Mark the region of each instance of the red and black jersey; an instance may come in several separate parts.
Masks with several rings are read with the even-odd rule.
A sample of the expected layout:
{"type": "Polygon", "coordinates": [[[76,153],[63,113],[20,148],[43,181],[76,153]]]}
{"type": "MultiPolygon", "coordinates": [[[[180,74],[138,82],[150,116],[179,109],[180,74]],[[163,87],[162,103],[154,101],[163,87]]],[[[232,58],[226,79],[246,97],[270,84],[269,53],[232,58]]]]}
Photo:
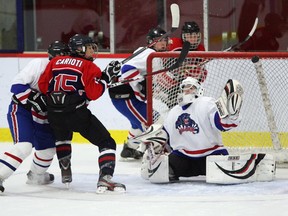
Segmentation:
{"type": "Polygon", "coordinates": [[[81,96],[85,96],[90,100],[95,100],[101,96],[104,92],[106,87],[100,80],[102,73],[99,67],[95,65],[92,61],[77,57],[65,56],[60,56],[54,58],[50,61],[42,75],[40,77],[38,84],[40,91],[45,94],[49,92],[56,91],[63,91],[69,94],[78,94],[81,96]]]}
{"type": "MultiPolygon", "coordinates": [[[[183,42],[181,38],[180,38],[174,37],[176,38],[170,38],[169,44],[168,47],[168,49],[166,50],[171,51],[180,51],[182,50],[183,42]]],[[[203,44],[199,44],[197,48],[195,49],[190,49],[190,51],[205,51],[205,48],[203,44]]]]}

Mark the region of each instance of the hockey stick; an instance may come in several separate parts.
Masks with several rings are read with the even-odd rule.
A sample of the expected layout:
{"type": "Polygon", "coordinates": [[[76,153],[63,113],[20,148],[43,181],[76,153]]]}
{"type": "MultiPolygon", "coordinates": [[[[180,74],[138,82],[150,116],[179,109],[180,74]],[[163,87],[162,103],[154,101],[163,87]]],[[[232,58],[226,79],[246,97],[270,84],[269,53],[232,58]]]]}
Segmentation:
{"type": "Polygon", "coordinates": [[[145,75],[141,78],[128,79],[120,81],[121,82],[111,83],[109,86],[108,84],[108,88],[111,88],[119,86],[133,81],[142,80],[146,78],[147,76],[151,76],[168,71],[174,70],[175,69],[181,66],[181,65],[185,59],[189,52],[190,47],[190,43],[187,41],[183,43],[183,46],[180,54],[178,59],[177,60],[174,64],[167,68],[162,69],[151,73],[152,74],[147,74],[145,75]]]}
{"type": "Polygon", "coordinates": [[[170,7],[172,19],[172,25],[171,29],[159,38],[148,45],[140,49],[136,52],[134,53],[130,56],[122,61],[121,64],[123,64],[127,62],[141,53],[147,49],[154,46],[156,43],[167,37],[173,33],[174,31],[178,29],[180,21],[180,12],[179,7],[177,4],[173,3],[170,7]]]}
{"type": "Polygon", "coordinates": [[[239,47],[248,41],[253,35],[257,27],[258,23],[258,18],[257,16],[254,22],[253,26],[250,32],[246,38],[242,41],[222,51],[224,51],[224,52],[233,50],[238,47],[239,47]]]}
{"type": "MultiPolygon", "coordinates": [[[[225,52],[234,51],[235,48],[239,47],[248,41],[253,35],[257,27],[258,23],[258,18],[257,16],[254,22],[253,26],[250,32],[244,40],[233,45],[222,51],[225,52]]],[[[194,66],[195,69],[200,67],[204,65],[214,59],[208,59],[194,66]]]]}

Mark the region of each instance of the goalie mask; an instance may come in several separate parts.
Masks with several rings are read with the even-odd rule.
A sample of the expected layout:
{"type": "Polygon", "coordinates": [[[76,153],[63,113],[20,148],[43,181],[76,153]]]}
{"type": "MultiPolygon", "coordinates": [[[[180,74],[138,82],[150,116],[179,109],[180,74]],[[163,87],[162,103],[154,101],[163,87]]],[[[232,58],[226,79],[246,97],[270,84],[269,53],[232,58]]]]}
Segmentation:
{"type": "Polygon", "coordinates": [[[181,37],[184,43],[186,41],[190,42],[190,49],[195,50],[197,49],[201,41],[201,34],[200,29],[197,23],[193,21],[191,22],[185,22],[185,23],[182,28],[181,37]]]}
{"type": "Polygon", "coordinates": [[[178,96],[178,104],[181,106],[188,105],[186,104],[193,103],[195,99],[201,96],[203,96],[204,92],[204,90],[200,83],[197,79],[190,77],[185,78],[180,85],[180,93],[178,96]]]}
{"type": "Polygon", "coordinates": [[[88,60],[92,60],[93,61],[93,57],[91,58],[87,58],[85,57],[87,48],[87,46],[92,46],[93,49],[96,53],[97,49],[97,46],[93,39],[87,36],[79,34],[77,34],[75,35],[69,39],[69,46],[71,53],[72,56],[80,57],[84,58],[88,60]]]}

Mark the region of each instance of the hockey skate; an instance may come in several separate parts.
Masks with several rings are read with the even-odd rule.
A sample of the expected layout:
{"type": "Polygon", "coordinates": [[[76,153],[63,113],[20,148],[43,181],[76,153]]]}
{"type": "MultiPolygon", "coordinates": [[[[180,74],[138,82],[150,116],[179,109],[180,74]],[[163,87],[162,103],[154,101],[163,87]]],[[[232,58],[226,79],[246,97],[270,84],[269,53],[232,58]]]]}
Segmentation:
{"type": "Polygon", "coordinates": [[[134,149],[128,147],[126,143],[124,143],[123,148],[120,155],[121,155],[122,158],[130,158],[137,159],[137,160],[142,158],[143,157],[143,153],[134,149]]]}
{"type": "Polygon", "coordinates": [[[112,178],[112,176],[110,175],[101,175],[97,184],[97,188],[96,193],[101,194],[108,192],[113,192],[124,193],[126,190],[126,186],[124,184],[118,183],[115,182],[111,180],[112,178]]]}
{"type": "Polygon", "coordinates": [[[0,179],[0,192],[4,192],[5,189],[3,185],[3,180],[0,179]]]}
{"type": "Polygon", "coordinates": [[[54,175],[47,172],[46,172],[42,174],[38,174],[34,173],[30,170],[27,174],[27,178],[28,178],[26,183],[29,184],[39,185],[43,185],[50,184],[54,182],[54,175]]]}
{"type": "Polygon", "coordinates": [[[62,182],[63,183],[67,185],[67,188],[72,181],[72,176],[71,165],[70,158],[64,158],[66,159],[61,159],[59,162],[61,170],[62,182]]]}

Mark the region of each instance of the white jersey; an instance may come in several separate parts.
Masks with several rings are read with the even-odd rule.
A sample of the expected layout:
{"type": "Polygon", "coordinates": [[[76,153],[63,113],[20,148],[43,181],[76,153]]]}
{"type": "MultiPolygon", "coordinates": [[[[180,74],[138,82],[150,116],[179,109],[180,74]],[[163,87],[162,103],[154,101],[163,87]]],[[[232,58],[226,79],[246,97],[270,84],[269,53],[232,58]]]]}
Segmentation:
{"type": "MultiPolygon", "coordinates": [[[[12,82],[12,84],[11,91],[22,104],[26,104],[27,102],[28,97],[31,91],[31,89],[38,91],[39,91],[38,82],[39,78],[44,71],[46,67],[49,62],[49,58],[42,59],[36,58],[38,59],[34,59],[27,64],[15,77],[12,82]]],[[[47,120],[46,113],[37,113],[32,110],[33,120],[41,124],[43,123],[47,123],[47,120]]]]}
{"type": "Polygon", "coordinates": [[[198,98],[186,109],[178,105],[171,109],[164,123],[164,127],[168,133],[170,146],[175,150],[189,157],[201,157],[209,155],[218,150],[224,150],[225,148],[222,142],[221,131],[226,131],[231,129],[237,127],[240,121],[240,117],[236,120],[232,120],[228,118],[220,119],[218,111],[215,103],[215,99],[203,96],[198,98]]]}
{"type": "MultiPolygon", "coordinates": [[[[150,48],[147,48],[147,49],[124,64],[123,66],[126,65],[132,66],[136,68],[140,73],[141,75],[145,75],[146,73],[146,62],[148,57],[151,53],[155,52],[155,50],[150,48]]],[[[144,47],[140,47],[133,52],[134,53],[135,53],[144,47]]],[[[125,72],[123,75],[123,78],[125,78],[125,72]]]]}
{"type": "MultiPolygon", "coordinates": [[[[135,95],[139,100],[144,101],[146,100],[145,94],[141,91],[142,87],[139,83],[144,80],[144,75],[148,74],[147,73],[147,59],[150,54],[157,51],[153,50],[155,49],[148,48],[141,53],[130,60],[122,66],[121,70],[122,74],[121,76],[121,80],[130,79],[137,79],[139,80],[135,81],[129,83],[134,91],[135,95]]],[[[153,71],[161,69],[161,60],[159,59],[154,59],[158,62],[153,61],[153,65],[157,65],[153,69],[153,71]]],[[[139,47],[134,53],[143,48],[144,47],[139,47]]]]}
{"type": "Polygon", "coordinates": [[[49,62],[49,59],[47,58],[43,59],[37,58],[38,59],[34,59],[27,64],[16,76],[13,80],[12,83],[12,85],[17,84],[21,84],[26,85],[24,84],[29,84],[30,88],[35,90],[39,91],[38,84],[38,82],[39,78],[44,71],[46,67],[49,62]]]}

